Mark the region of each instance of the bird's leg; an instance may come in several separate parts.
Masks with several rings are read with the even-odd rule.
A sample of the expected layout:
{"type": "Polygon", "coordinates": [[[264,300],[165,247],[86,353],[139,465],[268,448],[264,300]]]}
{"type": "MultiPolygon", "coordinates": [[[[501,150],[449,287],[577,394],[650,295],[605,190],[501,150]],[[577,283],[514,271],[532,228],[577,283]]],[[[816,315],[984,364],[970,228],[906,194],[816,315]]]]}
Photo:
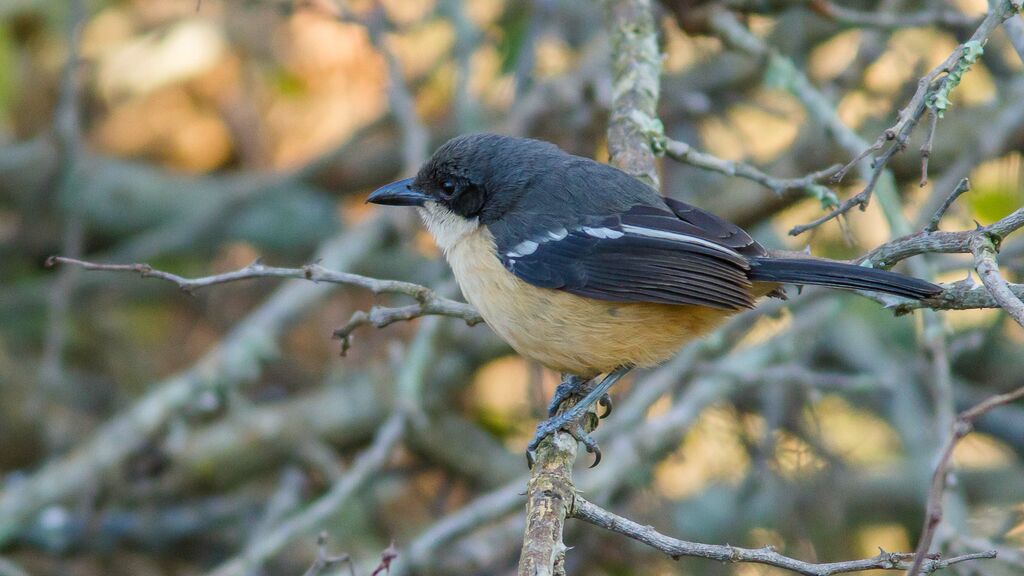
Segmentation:
{"type": "MultiPolygon", "coordinates": [[[[585,432],[580,420],[594,402],[599,401],[610,410],[610,403],[606,403],[602,400],[612,385],[632,369],[628,366],[623,366],[614,370],[587,392],[583,399],[564,412],[549,418],[538,424],[535,435],[528,446],[527,451],[527,461],[531,468],[534,460],[533,455],[542,440],[549,435],[562,431],[566,431],[585,446],[588,452],[595,454],[595,461],[591,467],[595,466],[601,461],[601,453],[597,443],[585,432]]],[[[583,385],[569,377],[561,384],[555,394],[557,400],[559,395],[563,396],[555,407],[563,400],[579,389],[583,385]]]]}
{"type": "MultiPolygon", "coordinates": [[[[548,406],[548,417],[554,417],[557,413],[562,403],[569,398],[573,396],[583,396],[592,389],[591,386],[595,379],[586,379],[579,376],[568,374],[563,374],[563,379],[557,387],[551,400],[548,406]]],[[[606,393],[598,400],[598,404],[605,410],[599,414],[599,418],[603,419],[611,414],[613,406],[612,400],[610,394],[606,393]]]]}

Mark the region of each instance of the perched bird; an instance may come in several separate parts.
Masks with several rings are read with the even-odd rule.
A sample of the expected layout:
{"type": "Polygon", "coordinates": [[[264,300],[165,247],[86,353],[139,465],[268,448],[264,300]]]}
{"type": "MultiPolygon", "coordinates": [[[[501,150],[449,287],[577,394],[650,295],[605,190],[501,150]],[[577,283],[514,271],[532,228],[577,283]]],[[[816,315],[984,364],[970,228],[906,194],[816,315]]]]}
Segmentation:
{"type": "Polygon", "coordinates": [[[876,291],[921,300],[942,291],[934,284],[895,273],[822,259],[774,257],[741,228],[694,206],[661,196],[655,189],[611,166],[567,153],[544,141],[489,134],[457,136],[440,147],[414,178],[398,181],[372,192],[368,203],[417,207],[425,225],[445,254],[466,299],[476,307],[489,326],[520,354],[566,375],[549,407],[550,418],[540,424],[528,450],[528,461],[542,438],[561,429],[570,432],[600,459],[600,452],[579,423],[579,417],[631,368],[655,365],[669,358],[685,343],[708,332],[734,313],[754,307],[758,298],[776,293],[783,283],[876,291]],[[587,393],[572,409],[556,415],[558,406],[567,396],[587,393]],[[607,373],[607,377],[591,388],[588,381],[607,373]]]}

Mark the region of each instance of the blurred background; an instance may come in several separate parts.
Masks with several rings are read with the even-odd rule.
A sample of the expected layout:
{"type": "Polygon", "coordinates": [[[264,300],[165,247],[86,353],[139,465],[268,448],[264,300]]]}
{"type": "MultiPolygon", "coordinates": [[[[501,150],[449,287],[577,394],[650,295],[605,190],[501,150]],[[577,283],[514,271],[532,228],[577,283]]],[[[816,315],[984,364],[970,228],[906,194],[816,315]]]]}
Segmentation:
{"type": "MultiPolygon", "coordinates": [[[[572,152],[604,160],[612,80],[609,36],[601,3],[560,0],[3,0],[0,17],[0,575],[303,574],[317,555],[317,532],[327,531],[327,551],[352,555],[359,574],[370,574],[394,540],[394,574],[513,574],[521,540],[526,445],[558,377],[520,359],[485,327],[438,317],[357,330],[345,357],[331,334],[357,311],[412,301],[353,288],[266,278],[187,292],[157,279],[42,265],[49,254],[120,263],[142,262],[188,277],[236,270],[254,261],[291,268],[319,260],[328,268],[420,283],[459,298],[441,255],[414,220],[363,205],[369,190],[410,173],[438,145],[455,134],[481,130],[545,138],[572,152]],[[374,437],[396,405],[416,414],[403,439],[374,452],[374,437]]],[[[919,313],[897,317],[870,300],[846,294],[790,290],[791,300],[740,320],[740,329],[694,345],[664,368],[636,374],[614,390],[619,410],[600,427],[605,462],[576,476],[590,500],[685,540],[777,548],[808,561],[844,560],[915,548],[931,469],[955,411],[1024,383],[1024,331],[996,309],[942,313],[926,332],[919,313]]],[[[840,119],[870,142],[892,122],[923,74],[967,39],[989,7],[984,0],[837,2],[854,14],[943,14],[920,22],[862,22],[827,9],[829,2],[728,2],[755,34],[794,62],[833,103],[840,119]]],[[[747,161],[778,177],[797,177],[851,158],[758,61],[727,49],[707,28],[686,18],[707,2],[654,3],[664,63],[659,111],[667,135],[724,159],[747,161]]],[[[957,90],[935,136],[929,185],[919,188],[921,131],[891,163],[907,216],[969,175],[974,188],[951,209],[941,228],[960,231],[995,221],[1024,204],[1024,80],[1021,59],[999,29],[957,90]]],[[[999,548],[1001,559],[957,566],[958,574],[1024,574],[1024,405],[993,411],[955,451],[956,474],[936,543],[949,554],[999,548]]],[[[877,203],[795,239],[786,232],[823,214],[821,202],[665,159],[659,165],[664,193],[710,209],[748,228],[763,244],[853,259],[892,237],[877,203]]],[[[759,566],[670,559],[616,535],[570,521],[566,534],[569,574],[689,574],[750,576],[783,572],[759,566]]],[[[971,266],[970,256],[929,257],[940,281],[963,279],[971,266]]],[[[999,260],[1011,282],[1024,272],[1024,238],[1010,237],[999,260]]],[[[832,189],[844,199],[864,185],[852,176],[832,189]]]]}

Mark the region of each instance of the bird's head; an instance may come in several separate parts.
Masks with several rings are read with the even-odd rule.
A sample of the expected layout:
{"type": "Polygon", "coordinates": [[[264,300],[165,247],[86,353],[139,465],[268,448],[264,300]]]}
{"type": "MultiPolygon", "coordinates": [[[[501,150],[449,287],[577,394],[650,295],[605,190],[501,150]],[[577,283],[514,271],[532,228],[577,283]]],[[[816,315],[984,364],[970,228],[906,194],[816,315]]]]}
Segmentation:
{"type": "Polygon", "coordinates": [[[537,173],[544,161],[562,154],[555,146],[541,141],[491,134],[471,134],[453,138],[440,147],[420,169],[415,177],[391,183],[373,192],[366,201],[376,204],[419,207],[422,218],[440,246],[446,250],[465,235],[500,218],[513,207],[524,194],[531,175],[537,173]]]}

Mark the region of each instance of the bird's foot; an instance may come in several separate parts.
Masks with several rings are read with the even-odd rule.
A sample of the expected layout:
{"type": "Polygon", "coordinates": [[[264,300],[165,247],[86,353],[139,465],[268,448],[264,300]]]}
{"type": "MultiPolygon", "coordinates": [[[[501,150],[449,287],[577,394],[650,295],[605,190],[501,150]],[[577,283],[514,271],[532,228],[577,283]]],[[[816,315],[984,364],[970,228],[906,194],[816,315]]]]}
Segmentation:
{"type": "Polygon", "coordinates": [[[528,466],[532,469],[535,461],[534,455],[541,442],[547,437],[564,431],[570,435],[577,441],[583,444],[588,453],[594,454],[595,458],[591,468],[595,467],[600,463],[602,454],[597,443],[586,431],[582,423],[583,418],[591,417],[590,413],[586,412],[581,415],[575,415],[570,411],[548,418],[537,425],[535,435],[528,445],[526,453],[528,466]]]}
{"type": "MultiPolygon", "coordinates": [[[[550,419],[557,414],[562,403],[573,396],[584,397],[595,386],[597,381],[594,379],[585,379],[577,376],[569,375],[558,385],[548,406],[548,415],[550,419]]],[[[603,419],[607,417],[611,414],[613,407],[613,403],[610,394],[604,393],[598,401],[598,405],[604,410],[599,414],[599,418],[603,419]]]]}
{"type": "MultiPolygon", "coordinates": [[[[607,393],[611,386],[631,370],[631,366],[627,365],[615,369],[601,380],[594,379],[592,385],[587,381],[568,375],[556,391],[551,407],[556,412],[563,400],[575,394],[583,396],[580,400],[560,413],[553,415],[538,425],[536,432],[527,449],[527,463],[532,468],[535,461],[534,454],[545,437],[565,431],[585,446],[588,452],[595,454],[595,460],[591,467],[597,466],[601,459],[601,452],[596,442],[589,435],[584,425],[585,419],[590,417],[589,407],[595,402],[605,409],[603,417],[611,413],[611,400],[607,393]]],[[[597,423],[595,419],[589,428],[594,429],[597,423]]]]}

